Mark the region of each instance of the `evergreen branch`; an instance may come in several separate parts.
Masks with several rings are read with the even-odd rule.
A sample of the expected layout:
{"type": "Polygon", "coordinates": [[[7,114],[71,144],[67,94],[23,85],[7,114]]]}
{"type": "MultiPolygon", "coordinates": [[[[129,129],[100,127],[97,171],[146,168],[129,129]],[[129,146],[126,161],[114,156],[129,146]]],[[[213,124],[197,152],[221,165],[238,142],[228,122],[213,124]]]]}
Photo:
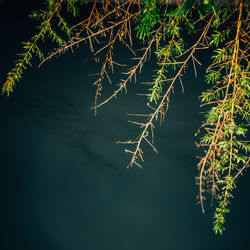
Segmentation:
{"type": "Polygon", "coordinates": [[[96,109],[102,106],[108,102],[112,99],[116,97],[118,93],[120,93],[124,88],[126,92],[126,87],[127,83],[133,79],[134,76],[135,80],[136,83],[136,74],[137,70],[141,71],[142,68],[145,61],[146,63],[147,59],[147,56],[154,42],[156,42],[156,38],[163,27],[164,26],[165,18],[155,32],[154,36],[152,38],[148,43],[148,45],[145,49],[144,53],[143,54],[140,58],[134,58],[139,60],[139,62],[134,66],[126,73],[129,76],[125,79],[122,79],[120,84],[119,88],[115,90],[113,94],[108,98],[91,109],[96,109]]]}
{"type": "MultiPolygon", "coordinates": [[[[39,27],[40,30],[38,34],[34,35],[28,42],[24,42],[23,45],[24,52],[18,55],[21,57],[15,62],[15,66],[8,74],[8,75],[7,79],[2,88],[2,94],[6,93],[8,97],[10,93],[11,91],[12,93],[16,82],[18,82],[22,76],[23,72],[23,70],[27,70],[27,66],[31,66],[31,64],[32,54],[36,54],[40,59],[44,58],[43,54],[39,48],[38,49],[37,43],[39,39],[43,39],[46,32],[49,30],[51,35],[55,35],[51,31],[50,27],[50,23],[52,18],[60,7],[63,1],[64,0],[56,1],[48,0],[47,2],[48,8],[45,13],[40,13],[38,18],[38,13],[34,13],[37,19],[42,17],[43,21],[39,27]]],[[[55,40],[56,36],[54,36],[55,40]]]]}
{"type": "MultiPolygon", "coordinates": [[[[228,206],[230,198],[234,197],[230,194],[235,187],[235,177],[241,164],[246,164],[247,160],[248,148],[247,144],[239,141],[238,137],[245,136],[247,130],[241,125],[237,125],[236,121],[245,119],[242,114],[249,114],[249,106],[245,105],[245,100],[250,96],[244,89],[246,82],[245,77],[249,74],[249,70],[243,66],[245,57],[240,54],[246,54],[248,49],[247,46],[240,49],[240,40],[245,31],[242,24],[243,1],[240,2],[239,10],[235,38],[229,42],[226,43],[226,47],[217,50],[213,56],[214,62],[209,68],[207,77],[207,81],[215,85],[210,89],[202,94],[202,101],[210,105],[215,103],[206,115],[206,122],[204,127],[206,132],[201,141],[202,145],[208,147],[204,157],[202,157],[198,165],[200,171],[199,182],[200,189],[199,194],[202,210],[204,213],[203,196],[203,186],[212,182],[211,191],[213,196],[217,198],[218,204],[214,216],[214,231],[221,234],[224,230],[225,216],[229,211],[228,206]],[[223,70],[226,74],[220,81],[223,70]],[[242,148],[246,149],[245,156],[242,148]],[[212,67],[216,70],[211,70],[212,67]]],[[[224,43],[225,40],[223,36],[212,36],[211,44],[216,46],[220,43],[224,43]]],[[[216,31],[217,35],[221,32],[216,31]]]]}
{"type": "Polygon", "coordinates": [[[212,15],[201,35],[198,39],[196,43],[193,45],[189,54],[174,77],[169,85],[169,86],[162,98],[156,109],[153,108],[154,112],[149,115],[149,117],[148,121],[144,124],[143,129],[139,137],[135,141],[131,141],[136,144],[134,151],[126,149],[125,148],[125,152],[127,152],[132,155],[131,156],[131,160],[128,166],[128,167],[132,167],[134,165],[141,167],[140,163],[137,161],[139,160],[143,161],[143,155],[142,157],[143,152],[141,148],[142,141],[145,140],[147,141],[146,138],[149,134],[149,129],[151,129],[152,139],[153,137],[153,121],[157,119],[159,115],[165,116],[165,114],[168,108],[170,95],[172,89],[176,80],[181,74],[186,66],[188,62],[193,55],[199,45],[201,41],[206,35],[209,29],[211,23],[214,17],[214,15],[212,15]],[[166,107],[164,112],[164,109],[165,105],[166,107]]]}
{"type": "Polygon", "coordinates": [[[150,93],[148,94],[148,98],[150,102],[154,101],[156,105],[158,100],[159,100],[163,90],[163,86],[167,71],[166,67],[169,66],[173,65],[175,68],[176,63],[174,58],[175,54],[179,55],[182,53],[183,49],[183,43],[180,37],[179,30],[179,26],[178,28],[180,18],[173,18],[170,23],[165,29],[166,29],[168,35],[171,36],[171,39],[166,47],[160,48],[156,53],[159,60],[160,60],[162,56],[164,56],[163,60],[157,64],[161,65],[161,67],[157,72],[156,77],[153,83],[153,86],[149,89],[150,93]],[[177,37],[178,41],[175,41],[177,37]],[[169,64],[166,63],[167,60],[169,64]]]}
{"type": "MultiPolygon", "coordinates": [[[[114,45],[118,38],[121,40],[123,36],[130,32],[126,26],[127,22],[123,22],[116,33],[115,37],[112,40],[111,36],[113,35],[113,31],[111,34],[110,37],[111,42],[109,42],[108,46],[106,45],[105,47],[109,47],[109,49],[107,53],[106,54],[106,58],[101,70],[100,76],[98,80],[93,84],[98,86],[97,87],[97,88],[95,96],[95,107],[97,106],[98,96],[101,95],[102,83],[103,78],[104,80],[104,74],[106,74],[108,78],[108,74],[106,68],[108,62],[113,72],[113,61],[112,56],[114,45]]],[[[122,19],[125,20],[126,20],[129,13],[129,11],[130,7],[131,9],[132,1],[130,1],[125,11],[125,14],[122,19]]],[[[97,112],[97,108],[95,108],[95,116],[97,112]]],[[[96,54],[99,53],[98,51],[96,54]]]]}
{"type": "Polygon", "coordinates": [[[157,150],[154,144],[154,124],[160,116],[160,122],[165,118],[169,105],[171,93],[178,78],[182,84],[181,77],[189,62],[193,63],[194,71],[196,77],[196,63],[201,64],[193,55],[196,51],[210,47],[214,49],[211,59],[211,63],[206,72],[205,80],[211,87],[200,95],[201,107],[206,107],[204,121],[197,133],[202,132],[199,145],[206,149],[198,164],[199,175],[197,179],[199,187],[199,196],[202,212],[204,212],[204,192],[211,192],[212,198],[216,198],[217,204],[214,214],[214,231],[221,234],[224,230],[225,217],[229,210],[229,205],[233,191],[236,187],[236,180],[249,165],[250,160],[249,156],[250,146],[246,138],[250,115],[250,105],[249,101],[250,91],[249,81],[250,77],[249,50],[249,12],[248,3],[242,0],[236,4],[229,1],[231,9],[221,5],[214,6],[219,1],[209,0],[184,0],[174,12],[170,12],[161,1],[153,0],[137,1],[133,0],[119,1],[94,1],[88,16],[73,26],[69,26],[66,19],[61,16],[61,9],[63,5],[73,17],[78,16],[80,9],[78,4],[86,3],[86,0],[46,0],[46,9],[35,11],[29,17],[40,22],[39,31],[27,42],[23,43],[23,53],[19,54],[14,66],[7,75],[7,79],[2,88],[2,93],[9,95],[31,62],[33,57],[37,56],[41,62],[39,66],[48,60],[70,49],[72,50],[81,43],[88,42],[91,51],[96,55],[106,52],[98,78],[93,84],[97,86],[93,109],[97,112],[97,109],[111,100],[124,90],[127,91],[127,83],[132,80],[136,81],[137,72],[141,73],[142,68],[150,56],[151,50],[155,49],[158,68],[153,76],[153,81],[147,95],[143,94],[148,100],[147,106],[150,110],[149,114],[133,114],[138,117],[144,117],[145,122],[133,121],[129,122],[140,127],[140,133],[136,139],[123,142],[119,142],[133,147],[124,149],[130,156],[128,167],[136,166],[141,167],[144,160],[142,146],[145,141],[157,154],[157,150]],[[123,43],[134,55],[138,61],[135,65],[124,72],[127,76],[123,78],[115,91],[105,100],[98,104],[98,98],[101,94],[104,78],[111,82],[109,71],[113,73],[114,65],[124,66],[113,60],[114,47],[118,42],[123,43]],[[197,27],[202,30],[201,35],[192,47],[184,50],[184,43],[181,36],[182,22],[188,31],[193,33],[197,27]],[[137,57],[132,47],[132,36],[133,21],[137,38],[141,39],[146,45],[141,56],[137,57]],[[46,36],[59,46],[45,58],[39,46],[39,41],[44,41],[46,36]],[[171,78],[166,77],[170,68],[176,74],[171,78]],[[104,45],[95,51],[95,43],[99,44],[104,41],[104,45]],[[57,21],[57,29],[54,28],[54,16],[57,21]],[[66,43],[61,35],[68,37],[66,43]],[[185,59],[179,61],[180,57],[185,59]]]}
{"type": "Polygon", "coordinates": [[[129,21],[131,19],[136,17],[140,13],[136,13],[129,16],[129,17],[110,26],[102,29],[85,37],[80,38],[77,36],[70,38],[70,40],[66,43],[64,44],[53,52],[40,63],[39,67],[44,63],[49,60],[50,60],[54,57],[67,51],[75,46],[77,46],[81,43],[92,38],[96,38],[99,35],[104,35],[105,33],[106,32],[112,30],[116,27],[120,25],[125,22],[129,21]]]}

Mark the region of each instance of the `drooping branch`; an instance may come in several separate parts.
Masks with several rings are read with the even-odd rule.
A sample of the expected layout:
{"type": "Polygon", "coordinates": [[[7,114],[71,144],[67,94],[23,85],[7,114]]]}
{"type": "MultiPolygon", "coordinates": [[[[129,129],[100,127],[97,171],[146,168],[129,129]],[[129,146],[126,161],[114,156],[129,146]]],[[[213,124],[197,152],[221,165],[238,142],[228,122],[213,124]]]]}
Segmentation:
{"type": "MultiPolygon", "coordinates": [[[[143,128],[143,129],[138,139],[132,141],[130,140],[126,142],[120,142],[118,143],[131,144],[135,144],[135,149],[132,151],[128,149],[125,150],[126,152],[131,154],[131,160],[128,166],[129,167],[136,165],[140,167],[142,167],[138,161],[139,159],[143,162],[143,152],[141,148],[142,141],[144,140],[152,147],[155,152],[157,152],[154,146],[153,145],[153,140],[151,143],[147,138],[150,132],[150,130],[153,131],[154,127],[153,122],[157,119],[159,115],[161,115],[165,116],[169,103],[170,94],[176,81],[182,73],[185,68],[186,68],[187,64],[194,54],[200,44],[201,40],[205,37],[208,31],[212,21],[214,17],[214,15],[212,15],[201,35],[195,44],[190,48],[190,52],[186,59],[184,61],[169,85],[169,86],[156,108],[153,108],[153,113],[149,114],[148,117],[148,121],[145,123],[140,123],[139,126],[143,128]],[[164,108],[165,106],[165,110],[164,112],[164,108]]],[[[153,132],[151,132],[152,136],[153,139],[153,132]]]]}

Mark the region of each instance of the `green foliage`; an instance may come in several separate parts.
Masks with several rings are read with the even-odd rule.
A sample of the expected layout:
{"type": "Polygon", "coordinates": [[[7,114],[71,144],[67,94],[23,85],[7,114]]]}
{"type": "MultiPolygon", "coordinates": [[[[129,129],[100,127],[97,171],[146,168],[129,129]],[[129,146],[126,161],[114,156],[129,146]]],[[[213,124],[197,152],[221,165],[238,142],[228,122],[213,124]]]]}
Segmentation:
{"type": "Polygon", "coordinates": [[[175,10],[169,13],[168,14],[169,17],[174,17],[182,15],[184,15],[188,14],[188,13],[191,9],[194,3],[194,0],[185,0],[181,6],[175,10]]]}
{"type": "MultiPolygon", "coordinates": [[[[169,13],[168,14],[169,17],[174,17],[182,15],[187,15],[190,11],[195,2],[195,0],[185,0],[180,7],[173,11],[169,13]]],[[[203,12],[204,11],[206,13],[212,10],[216,13],[216,9],[215,2],[214,0],[200,0],[200,6],[203,12]]],[[[198,10],[201,17],[202,15],[202,13],[200,9],[198,7],[198,10]]]]}
{"type": "Polygon", "coordinates": [[[249,25],[243,18],[243,4],[241,4],[238,13],[237,25],[228,29],[219,30],[220,24],[226,22],[228,10],[219,13],[213,24],[214,30],[210,37],[210,46],[215,46],[212,65],[207,69],[206,82],[213,85],[210,89],[202,93],[201,98],[201,102],[212,106],[207,112],[205,116],[207,129],[200,142],[209,148],[204,159],[208,170],[207,178],[213,180],[212,190],[218,189],[216,197],[218,204],[214,214],[214,231],[221,234],[225,230],[224,226],[226,214],[230,212],[229,208],[230,199],[233,198],[232,191],[236,188],[236,184],[235,180],[239,173],[249,165],[249,143],[245,140],[247,132],[246,124],[249,122],[249,90],[249,69],[244,66],[248,61],[245,55],[249,49],[247,44],[239,44],[242,38],[249,25]],[[234,33],[232,40],[227,39],[234,33]],[[220,45],[222,47],[216,48],[220,45]]]}
{"type": "Polygon", "coordinates": [[[137,37],[142,40],[144,41],[147,38],[149,38],[153,35],[151,33],[155,25],[160,21],[160,17],[159,10],[156,5],[156,0],[145,0],[145,2],[143,2],[143,7],[142,14],[137,18],[137,22],[139,23],[135,28],[135,29],[137,32],[137,37]]]}
{"type": "Polygon", "coordinates": [[[250,146],[247,137],[250,114],[249,37],[249,11],[248,4],[242,0],[232,8],[227,8],[223,5],[215,6],[215,0],[200,0],[198,5],[195,0],[185,0],[175,11],[170,11],[163,1],[152,0],[138,1],[136,11],[131,7],[136,1],[127,1],[123,3],[106,1],[97,6],[97,1],[93,4],[88,16],[73,26],[61,15],[63,8],[74,17],[78,16],[85,0],[45,0],[45,9],[34,11],[29,17],[39,24],[37,28],[38,32],[27,41],[22,43],[23,51],[19,54],[14,66],[8,74],[7,79],[2,88],[2,93],[8,96],[22,76],[24,71],[29,67],[34,56],[43,62],[84,42],[89,42],[90,49],[97,55],[100,51],[106,51],[106,56],[99,74],[100,78],[93,84],[97,87],[95,99],[95,110],[116,96],[123,90],[127,90],[127,83],[136,77],[136,73],[141,70],[153,49],[156,56],[157,68],[153,74],[153,79],[146,94],[147,105],[150,109],[149,114],[135,114],[140,117],[147,117],[146,122],[131,122],[140,126],[141,132],[137,139],[120,142],[135,147],[124,150],[132,157],[129,166],[140,166],[143,159],[142,143],[146,143],[156,152],[154,145],[154,122],[160,117],[162,122],[168,109],[170,96],[178,79],[182,85],[182,76],[189,68],[190,60],[196,76],[196,65],[201,64],[195,56],[205,49],[209,48],[211,53],[210,64],[206,70],[205,82],[209,88],[200,95],[201,107],[206,106],[203,124],[197,134],[201,132],[199,145],[205,149],[198,165],[199,175],[197,179],[199,187],[199,195],[202,211],[204,211],[204,192],[208,190],[217,201],[213,223],[215,233],[222,233],[225,229],[225,217],[230,212],[229,207],[230,201],[233,197],[233,191],[236,187],[236,180],[249,165],[250,160],[249,156],[250,146]],[[128,77],[121,80],[119,86],[109,98],[97,105],[97,99],[102,88],[101,81],[106,77],[110,82],[109,69],[113,72],[113,65],[121,66],[112,59],[114,45],[118,40],[124,44],[135,54],[132,47],[132,27],[135,27],[135,32],[138,38],[143,41],[143,54],[135,58],[138,62],[124,73],[128,77]],[[46,58],[40,44],[47,39],[53,42],[59,47],[46,58]],[[191,47],[187,48],[184,42],[188,30],[189,40],[197,39],[191,47]],[[95,41],[99,44],[106,43],[102,48],[95,52],[94,47],[95,41]]]}
{"type": "Polygon", "coordinates": [[[40,21],[40,25],[37,27],[38,33],[31,37],[29,41],[22,43],[23,52],[18,54],[19,58],[15,61],[15,65],[8,74],[7,79],[2,88],[2,94],[6,93],[8,97],[13,90],[15,85],[23,75],[23,71],[27,69],[28,66],[32,66],[31,59],[32,61],[33,56],[37,56],[40,60],[44,60],[44,54],[38,45],[39,40],[45,41],[45,37],[46,35],[54,42],[60,46],[65,42],[63,38],[58,34],[52,26],[53,17],[57,17],[57,25],[62,32],[69,36],[71,35],[71,30],[68,25],[64,18],[61,17],[60,12],[63,2],[65,1],[67,5],[67,10],[75,16],[77,15],[79,9],[75,6],[78,1],[74,0],[48,0],[44,3],[46,9],[42,10],[35,11],[29,15],[29,18],[35,21],[40,21]]]}
{"type": "Polygon", "coordinates": [[[176,71],[178,63],[175,57],[181,55],[184,51],[184,44],[182,39],[180,35],[180,25],[181,19],[179,17],[169,21],[165,26],[164,31],[166,35],[165,41],[164,45],[159,47],[159,49],[155,52],[158,60],[159,70],[157,70],[154,76],[154,80],[152,84],[153,85],[149,90],[148,98],[150,102],[155,102],[156,105],[159,100],[163,92],[164,83],[166,84],[168,69],[169,68],[176,71]]]}

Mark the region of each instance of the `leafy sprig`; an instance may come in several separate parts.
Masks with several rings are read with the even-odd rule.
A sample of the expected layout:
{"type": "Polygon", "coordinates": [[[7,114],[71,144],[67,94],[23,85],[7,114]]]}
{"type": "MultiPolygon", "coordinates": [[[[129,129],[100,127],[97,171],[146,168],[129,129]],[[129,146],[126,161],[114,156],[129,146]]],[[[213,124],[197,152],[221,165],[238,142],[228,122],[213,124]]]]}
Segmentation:
{"type": "MultiPolygon", "coordinates": [[[[58,19],[58,26],[62,32],[70,37],[71,31],[66,21],[61,17],[60,12],[62,5],[65,0],[46,0],[45,5],[46,9],[42,10],[35,11],[29,15],[30,19],[41,22],[37,28],[39,32],[32,37],[31,37],[29,41],[22,43],[23,52],[18,54],[19,58],[15,61],[15,65],[8,74],[7,79],[2,88],[2,94],[10,95],[14,88],[15,84],[19,81],[27,67],[32,66],[31,60],[34,56],[38,56],[39,60],[44,60],[44,54],[38,45],[38,43],[41,39],[44,42],[47,34],[50,39],[54,42],[60,46],[65,42],[63,38],[52,28],[52,20],[55,15],[58,19]]],[[[76,6],[77,0],[66,0],[67,7],[69,12],[76,16],[78,12],[78,8],[76,6]]]]}
{"type": "Polygon", "coordinates": [[[152,86],[149,90],[148,98],[150,102],[155,102],[156,105],[159,100],[163,92],[163,87],[166,83],[168,68],[173,68],[171,69],[176,70],[178,63],[175,57],[181,55],[184,51],[184,44],[182,39],[180,35],[180,27],[179,25],[181,21],[181,17],[176,17],[168,22],[164,28],[164,32],[166,33],[166,37],[164,37],[164,41],[169,38],[169,40],[166,45],[162,46],[155,52],[158,60],[158,65],[161,67],[156,71],[152,85],[152,86]]]}
{"type": "Polygon", "coordinates": [[[146,38],[150,38],[152,35],[151,33],[156,24],[160,21],[161,18],[159,10],[156,5],[157,1],[155,0],[145,0],[145,1],[143,4],[143,9],[141,13],[142,13],[137,19],[136,21],[139,23],[135,28],[135,29],[137,32],[137,37],[142,40],[145,41],[146,38]]]}
{"type": "MultiPolygon", "coordinates": [[[[201,94],[201,99],[202,105],[210,106],[205,116],[205,122],[203,126],[205,133],[201,139],[201,145],[207,148],[198,165],[200,172],[199,180],[200,190],[200,200],[203,208],[203,196],[204,188],[205,184],[217,200],[218,204],[214,214],[214,231],[221,234],[225,229],[224,225],[226,214],[230,213],[229,206],[230,201],[233,197],[232,193],[236,186],[235,179],[242,170],[249,166],[249,153],[250,146],[246,139],[247,129],[244,124],[249,122],[249,91],[245,90],[249,88],[249,68],[244,66],[249,63],[246,55],[249,53],[249,46],[241,42],[242,38],[249,27],[248,21],[243,13],[244,5],[242,0],[237,13],[238,16],[235,28],[221,31],[216,29],[210,36],[210,45],[217,47],[222,44],[222,48],[216,48],[212,57],[213,63],[208,67],[206,78],[207,83],[212,84],[211,88],[201,94]],[[231,40],[227,40],[232,34],[234,31],[235,37],[231,40]]],[[[215,20],[216,25],[212,26],[219,28],[218,22],[217,18],[220,17],[220,23],[225,21],[225,17],[223,11],[215,20]]]]}

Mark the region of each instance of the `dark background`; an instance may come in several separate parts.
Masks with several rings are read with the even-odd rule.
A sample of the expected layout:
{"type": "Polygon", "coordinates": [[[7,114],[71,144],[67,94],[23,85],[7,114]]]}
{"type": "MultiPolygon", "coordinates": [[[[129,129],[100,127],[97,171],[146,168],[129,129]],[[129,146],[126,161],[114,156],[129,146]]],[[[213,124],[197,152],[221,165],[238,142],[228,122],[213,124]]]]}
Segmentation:
{"type": "MultiPolygon", "coordinates": [[[[153,61],[147,64],[138,80],[138,84],[129,84],[128,94],[120,94],[118,100],[114,100],[99,110],[97,117],[90,108],[93,104],[95,89],[92,85],[95,78],[88,76],[99,71],[100,66],[91,61],[83,62],[87,58],[92,58],[88,46],[81,46],[74,54],[68,53],[38,68],[34,67],[28,70],[9,98],[0,96],[0,119],[1,139],[0,143],[1,175],[1,238],[0,249],[7,250],[17,249],[24,250],[69,250],[135,250],[230,249],[248,249],[250,218],[249,213],[250,207],[248,194],[249,186],[249,172],[239,179],[230,208],[231,212],[227,217],[226,230],[222,236],[215,236],[212,230],[213,209],[209,200],[206,204],[206,212],[204,216],[196,202],[198,188],[195,184],[196,166],[198,160],[194,157],[199,153],[194,144],[197,139],[193,136],[201,122],[198,96],[206,86],[203,79],[204,69],[199,68],[199,77],[195,79],[190,64],[190,72],[183,79],[185,91],[182,95],[180,85],[176,85],[175,93],[171,98],[171,103],[166,121],[162,126],[156,125],[156,143],[159,155],[145,148],[145,161],[143,170],[136,168],[126,168],[129,160],[122,145],[115,144],[116,141],[134,138],[139,132],[135,126],[127,123],[128,117],[126,113],[147,112],[144,98],[136,95],[142,88],[139,82],[152,80],[152,72],[155,68],[153,61]]],[[[27,1],[5,1],[5,5],[0,6],[1,37],[0,42],[1,55],[0,59],[1,71],[0,79],[3,84],[15,58],[21,49],[20,42],[28,40],[35,30],[35,25],[27,19],[27,14],[39,7],[39,3],[32,4],[27,1]]],[[[103,99],[111,94],[116,83],[119,83],[120,75],[116,72],[113,76],[114,86],[105,83],[103,99]]],[[[117,49],[121,61],[128,57],[128,51],[121,47],[117,49]]],[[[205,54],[198,58],[206,64],[208,54],[205,54]]]]}

